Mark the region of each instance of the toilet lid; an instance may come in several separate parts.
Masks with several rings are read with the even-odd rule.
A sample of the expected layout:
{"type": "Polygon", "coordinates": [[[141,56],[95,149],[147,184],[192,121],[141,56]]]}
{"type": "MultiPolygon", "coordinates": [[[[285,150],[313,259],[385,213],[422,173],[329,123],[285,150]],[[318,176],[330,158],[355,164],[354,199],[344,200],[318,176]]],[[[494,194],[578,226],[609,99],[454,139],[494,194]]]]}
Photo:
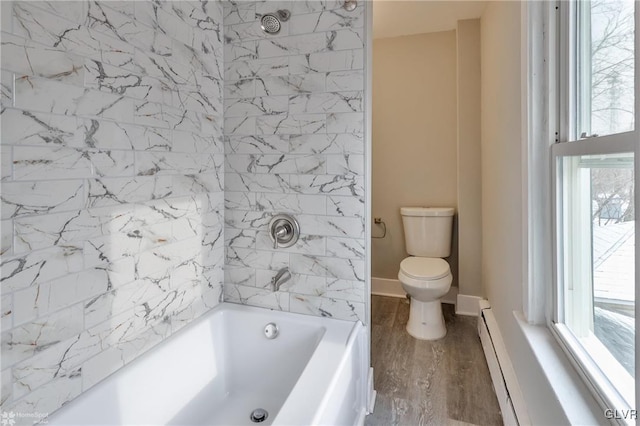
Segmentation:
{"type": "Polygon", "coordinates": [[[450,273],[449,265],[445,260],[438,258],[412,257],[408,257],[403,260],[400,265],[401,271],[409,277],[420,280],[433,280],[441,278],[450,273]]]}

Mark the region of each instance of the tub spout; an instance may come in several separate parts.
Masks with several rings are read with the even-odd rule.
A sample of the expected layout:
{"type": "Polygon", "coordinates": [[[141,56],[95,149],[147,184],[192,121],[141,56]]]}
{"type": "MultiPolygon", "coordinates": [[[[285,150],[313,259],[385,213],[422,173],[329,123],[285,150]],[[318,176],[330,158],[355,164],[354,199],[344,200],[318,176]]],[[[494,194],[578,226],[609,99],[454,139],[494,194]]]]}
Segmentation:
{"type": "Polygon", "coordinates": [[[280,286],[292,278],[291,274],[288,267],[286,267],[279,270],[275,276],[271,280],[272,291],[279,291],[280,286]]]}

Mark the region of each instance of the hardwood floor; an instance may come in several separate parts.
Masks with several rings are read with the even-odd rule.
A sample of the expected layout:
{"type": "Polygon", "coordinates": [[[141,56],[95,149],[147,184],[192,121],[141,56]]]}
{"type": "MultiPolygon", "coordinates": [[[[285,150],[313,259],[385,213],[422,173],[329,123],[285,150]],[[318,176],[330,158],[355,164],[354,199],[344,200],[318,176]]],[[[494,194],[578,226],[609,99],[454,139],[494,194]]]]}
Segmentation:
{"type": "Polygon", "coordinates": [[[374,369],[374,387],[378,391],[374,412],[366,418],[365,425],[399,426],[430,425],[460,426],[469,424],[482,425],[502,425],[502,420],[486,362],[477,332],[477,317],[455,316],[453,305],[444,304],[443,309],[448,332],[445,338],[435,341],[421,341],[410,336],[405,329],[409,314],[409,300],[378,296],[372,296],[372,362],[374,369]]]}

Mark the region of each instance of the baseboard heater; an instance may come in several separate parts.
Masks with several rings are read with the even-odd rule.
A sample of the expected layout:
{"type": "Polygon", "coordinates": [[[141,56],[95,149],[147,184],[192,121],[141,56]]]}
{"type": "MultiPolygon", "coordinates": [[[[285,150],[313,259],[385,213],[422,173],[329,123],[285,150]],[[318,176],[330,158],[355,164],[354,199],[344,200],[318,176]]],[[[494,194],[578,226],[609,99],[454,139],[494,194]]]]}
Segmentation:
{"type": "Polygon", "coordinates": [[[530,426],[530,421],[515,374],[503,341],[494,315],[488,301],[482,300],[480,304],[480,315],[478,321],[478,330],[484,352],[504,422],[505,426],[530,426]]]}

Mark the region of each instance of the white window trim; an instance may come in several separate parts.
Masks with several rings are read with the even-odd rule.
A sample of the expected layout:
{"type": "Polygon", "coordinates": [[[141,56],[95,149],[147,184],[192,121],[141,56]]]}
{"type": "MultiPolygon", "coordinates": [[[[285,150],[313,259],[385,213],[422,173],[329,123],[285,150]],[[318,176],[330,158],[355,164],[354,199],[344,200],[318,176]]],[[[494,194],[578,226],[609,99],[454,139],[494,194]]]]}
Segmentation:
{"type": "MultiPolygon", "coordinates": [[[[556,51],[553,42],[559,34],[559,12],[554,11],[560,2],[529,2],[523,8],[522,61],[523,83],[522,89],[523,183],[523,205],[524,261],[527,266],[523,272],[523,308],[527,323],[534,325],[547,324],[549,330],[557,336],[558,332],[552,324],[556,300],[552,283],[553,273],[556,269],[553,237],[554,233],[552,215],[556,212],[551,182],[556,182],[551,165],[552,146],[558,139],[567,140],[569,135],[556,134],[556,129],[568,127],[559,125],[560,120],[569,120],[569,111],[560,111],[548,100],[558,97],[557,88],[548,83],[556,80],[564,72],[550,58],[555,57],[556,51]],[[542,62],[536,58],[546,58],[542,62]]],[[[640,189],[640,96],[636,96],[635,103],[636,142],[612,135],[610,151],[619,151],[635,152],[635,187],[640,189]]],[[[558,343],[602,410],[613,407],[610,401],[605,401],[588,378],[575,354],[568,350],[562,339],[556,339],[558,343]]],[[[556,154],[569,155],[575,150],[569,142],[552,147],[556,154]]],[[[636,300],[640,301],[640,263],[636,254],[636,300]]],[[[635,68],[640,71],[640,37],[635,38],[635,68]]],[[[588,141],[584,141],[594,155],[608,153],[588,141]]],[[[634,409],[640,408],[640,380],[635,380],[636,401],[634,409]]],[[[636,31],[640,32],[640,8],[637,4],[635,17],[636,31]]],[[[567,390],[555,387],[553,377],[549,375],[549,381],[557,395],[567,390]]],[[[639,330],[640,321],[639,308],[636,303],[635,328],[639,330]]],[[[640,196],[635,196],[635,211],[640,213],[640,196]]],[[[640,88],[640,73],[636,72],[635,88],[640,88]]],[[[640,249],[640,232],[636,232],[636,250],[640,249]]],[[[544,369],[544,357],[533,348],[544,369]]],[[[640,371],[640,357],[636,356],[636,371],[640,371]]],[[[588,404],[583,394],[574,397],[588,404]]],[[[640,338],[636,332],[636,348],[640,338]]],[[[567,417],[572,417],[570,408],[567,417]]],[[[584,153],[584,145],[580,151],[584,153]]],[[[523,325],[523,331],[528,334],[523,325]]]]}

